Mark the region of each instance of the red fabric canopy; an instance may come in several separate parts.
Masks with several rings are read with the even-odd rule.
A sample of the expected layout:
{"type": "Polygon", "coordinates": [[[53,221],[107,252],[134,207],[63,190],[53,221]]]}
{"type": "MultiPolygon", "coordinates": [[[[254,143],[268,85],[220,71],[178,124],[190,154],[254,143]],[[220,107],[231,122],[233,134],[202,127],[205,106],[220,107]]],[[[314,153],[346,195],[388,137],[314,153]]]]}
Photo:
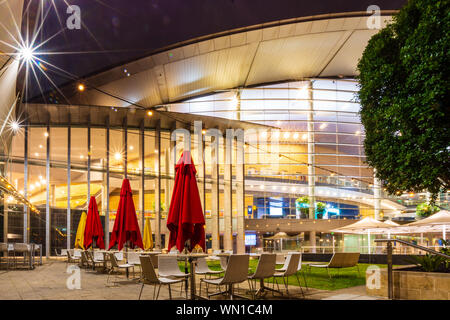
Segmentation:
{"type": "Polygon", "coordinates": [[[118,246],[118,250],[121,250],[126,242],[129,241],[130,248],[139,247],[143,249],[143,244],[139,226],[138,223],[134,204],[132,196],[132,192],[129,180],[124,178],[120,194],[120,198],[113,229],[111,236],[111,241],[108,251],[117,244],[118,246]]]}
{"type": "Polygon", "coordinates": [[[89,203],[89,206],[87,216],[86,224],[84,234],[84,248],[87,249],[92,245],[94,245],[94,240],[96,241],[95,243],[98,248],[105,249],[104,240],[103,241],[104,234],[102,226],[99,215],[98,208],[95,197],[91,196],[89,203]]]}
{"type": "Polygon", "coordinates": [[[190,239],[190,245],[186,248],[190,251],[198,244],[205,252],[205,229],[204,231],[205,222],[195,175],[196,171],[191,155],[189,151],[184,151],[180,159],[175,167],[176,172],[174,188],[171,200],[167,222],[167,226],[170,231],[168,250],[175,246],[182,253],[186,241],[190,239]]]}

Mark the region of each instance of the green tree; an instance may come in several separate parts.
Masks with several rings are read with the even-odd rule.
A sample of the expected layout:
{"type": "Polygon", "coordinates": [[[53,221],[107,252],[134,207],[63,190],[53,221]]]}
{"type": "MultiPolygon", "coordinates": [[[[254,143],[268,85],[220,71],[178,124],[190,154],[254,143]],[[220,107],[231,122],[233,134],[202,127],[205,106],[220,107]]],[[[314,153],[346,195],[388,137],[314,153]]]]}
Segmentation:
{"type": "Polygon", "coordinates": [[[432,195],[433,203],[440,190],[450,188],[450,119],[449,100],[450,8],[450,1],[420,0],[410,0],[394,17],[393,22],[371,38],[358,64],[360,88],[358,98],[361,105],[361,120],[366,132],[364,144],[368,164],[376,169],[376,176],[382,180],[388,192],[392,194],[398,192],[428,190],[432,195]]]}

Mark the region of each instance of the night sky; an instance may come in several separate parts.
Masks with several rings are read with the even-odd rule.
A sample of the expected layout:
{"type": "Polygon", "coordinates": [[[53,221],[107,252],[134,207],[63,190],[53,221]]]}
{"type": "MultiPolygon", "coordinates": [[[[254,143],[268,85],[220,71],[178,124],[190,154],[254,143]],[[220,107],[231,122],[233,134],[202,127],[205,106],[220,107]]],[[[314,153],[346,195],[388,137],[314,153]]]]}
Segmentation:
{"type": "MultiPolygon", "coordinates": [[[[231,29],[284,19],[331,13],[358,11],[365,11],[369,5],[377,4],[382,10],[398,9],[407,1],[403,0],[349,0],[343,1],[331,0],[178,0],[48,0],[44,2],[46,7],[51,7],[45,20],[41,37],[46,39],[56,34],[63,26],[64,31],[46,43],[40,50],[48,52],[77,52],[72,54],[45,56],[45,60],[79,77],[85,76],[113,66],[145,56],[158,49],[175,43],[231,29]],[[66,21],[69,16],[65,2],[80,7],[82,24],[81,30],[67,30],[66,21]]],[[[34,7],[41,0],[29,0],[31,6],[26,6],[22,29],[24,33],[27,18],[27,11],[31,15],[36,11],[34,7]]],[[[50,70],[46,71],[58,85],[71,81],[68,77],[59,75],[50,70]]],[[[50,85],[41,79],[45,89],[49,89],[50,85]]],[[[31,96],[37,92],[35,87],[31,96]]]]}

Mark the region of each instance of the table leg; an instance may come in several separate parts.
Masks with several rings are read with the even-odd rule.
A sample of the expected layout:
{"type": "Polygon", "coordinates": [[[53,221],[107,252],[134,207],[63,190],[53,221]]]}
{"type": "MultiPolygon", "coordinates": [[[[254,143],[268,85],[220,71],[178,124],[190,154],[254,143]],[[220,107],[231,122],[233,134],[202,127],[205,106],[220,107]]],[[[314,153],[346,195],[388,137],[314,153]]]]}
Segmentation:
{"type": "Polygon", "coordinates": [[[190,271],[191,289],[191,300],[195,300],[195,265],[195,261],[194,263],[193,259],[189,259],[190,265],[190,271]]]}

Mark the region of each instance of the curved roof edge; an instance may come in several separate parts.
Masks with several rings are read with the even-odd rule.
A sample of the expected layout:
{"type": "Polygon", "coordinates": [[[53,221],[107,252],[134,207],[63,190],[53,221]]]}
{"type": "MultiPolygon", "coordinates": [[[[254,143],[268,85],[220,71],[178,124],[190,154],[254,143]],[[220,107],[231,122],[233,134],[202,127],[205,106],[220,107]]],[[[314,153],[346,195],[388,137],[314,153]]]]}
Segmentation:
{"type": "MultiPolygon", "coordinates": [[[[81,94],[76,91],[76,79],[61,88],[68,101],[62,97],[56,98],[57,103],[66,103],[125,107],[136,105],[147,108],[170,103],[217,91],[289,80],[295,81],[307,78],[342,77],[354,77],[356,73],[356,64],[368,41],[378,30],[370,29],[367,20],[371,15],[366,12],[352,12],[337,14],[327,14],[283,20],[230,30],[177,43],[157,50],[152,54],[89,76],[82,80],[88,88],[81,94]]],[[[390,10],[381,12],[381,28],[391,21],[391,15],[398,11],[390,10]]],[[[45,98],[37,101],[49,102],[47,93],[45,98]]]]}

